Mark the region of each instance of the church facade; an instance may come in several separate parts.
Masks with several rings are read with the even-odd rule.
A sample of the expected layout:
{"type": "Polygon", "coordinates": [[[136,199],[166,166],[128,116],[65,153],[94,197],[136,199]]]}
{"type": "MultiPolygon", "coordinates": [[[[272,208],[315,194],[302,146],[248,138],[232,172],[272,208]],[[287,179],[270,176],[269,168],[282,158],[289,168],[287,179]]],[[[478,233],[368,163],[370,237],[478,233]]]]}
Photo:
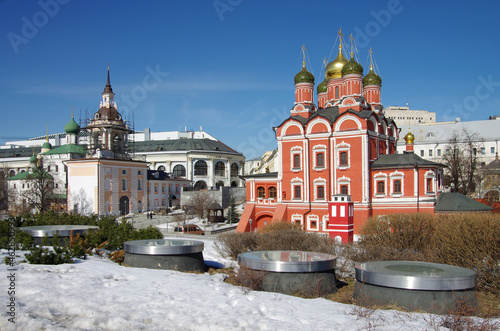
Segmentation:
{"type": "Polygon", "coordinates": [[[65,162],[67,169],[67,206],[68,212],[78,213],[87,215],[92,214],[102,215],[107,214],[123,215],[140,212],[147,206],[147,195],[146,191],[147,177],[147,162],[142,158],[134,157],[126,152],[128,136],[131,131],[118,111],[114,98],[114,94],[110,84],[109,73],[108,69],[107,83],[102,94],[102,101],[99,109],[94,115],[87,127],[90,138],[88,153],[85,158],[71,159],[65,162]]]}
{"type": "Polygon", "coordinates": [[[405,136],[408,151],[398,155],[396,148],[399,132],[395,122],[385,117],[381,100],[381,78],[374,70],[372,61],[368,74],[363,76],[363,67],[356,62],[352,53],[349,61],[343,54],[341,37],[338,56],[325,67],[325,80],[317,86],[317,106],[314,102],[314,77],[306,68],[304,59],[302,70],[295,76],[295,102],[289,117],[274,129],[278,145],[278,171],[246,176],[247,203],[239,224],[237,232],[252,231],[272,222],[284,221],[299,224],[305,230],[322,234],[344,241],[352,241],[359,232],[364,220],[374,216],[380,216],[396,212],[424,212],[433,213],[434,204],[441,187],[441,164],[424,160],[412,152],[413,135],[409,133],[405,136]]]}

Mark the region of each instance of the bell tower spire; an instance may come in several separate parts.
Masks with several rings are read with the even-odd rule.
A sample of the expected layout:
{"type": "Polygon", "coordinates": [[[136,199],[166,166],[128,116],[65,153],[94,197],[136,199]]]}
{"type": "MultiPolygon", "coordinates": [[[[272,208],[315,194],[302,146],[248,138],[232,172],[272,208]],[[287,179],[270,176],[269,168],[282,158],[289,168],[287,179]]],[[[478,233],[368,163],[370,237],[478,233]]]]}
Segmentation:
{"type": "Polygon", "coordinates": [[[339,55],[342,55],[342,39],[343,35],[342,33],[342,29],[343,28],[339,27],[338,36],[339,34],[339,55]]]}
{"type": "Polygon", "coordinates": [[[104,107],[108,108],[115,107],[116,109],[116,105],[113,100],[114,100],[114,95],[110,82],[110,73],[109,66],[108,64],[107,71],[107,81],[104,90],[102,94],[103,100],[100,105],[100,107],[104,107]]]}

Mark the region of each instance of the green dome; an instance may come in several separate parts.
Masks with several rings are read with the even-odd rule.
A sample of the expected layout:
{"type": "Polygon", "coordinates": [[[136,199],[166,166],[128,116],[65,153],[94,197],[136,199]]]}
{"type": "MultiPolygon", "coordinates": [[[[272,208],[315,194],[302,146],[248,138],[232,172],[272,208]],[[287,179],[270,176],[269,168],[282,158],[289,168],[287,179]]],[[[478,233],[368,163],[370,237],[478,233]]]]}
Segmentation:
{"type": "Polygon", "coordinates": [[[382,83],[381,77],[376,74],[373,70],[373,68],[371,68],[369,73],[363,78],[363,84],[364,86],[373,85],[377,85],[381,86],[381,81],[382,83]]]}
{"type": "Polygon", "coordinates": [[[317,86],[317,91],[318,95],[320,93],[327,92],[328,87],[327,86],[327,81],[326,76],[324,80],[324,81],[317,86]]]}
{"type": "Polygon", "coordinates": [[[78,134],[80,131],[80,126],[75,122],[73,116],[72,118],[64,127],[64,131],[68,134],[78,134]]]}
{"type": "Polygon", "coordinates": [[[33,154],[30,158],[29,161],[31,163],[35,163],[37,162],[37,158],[36,155],[33,154]]]}
{"type": "Polygon", "coordinates": [[[42,148],[46,148],[45,149],[47,148],[50,149],[52,148],[51,144],[47,141],[43,143],[42,148]]]}
{"type": "Polygon", "coordinates": [[[306,70],[305,65],[303,65],[303,67],[301,71],[297,74],[296,74],[294,78],[295,84],[302,83],[310,83],[314,84],[314,77],[311,73],[306,70]]]}
{"type": "Polygon", "coordinates": [[[360,64],[355,61],[353,56],[351,54],[351,58],[350,61],[345,64],[342,68],[342,76],[350,74],[357,74],[362,75],[363,73],[363,68],[360,64]]]}

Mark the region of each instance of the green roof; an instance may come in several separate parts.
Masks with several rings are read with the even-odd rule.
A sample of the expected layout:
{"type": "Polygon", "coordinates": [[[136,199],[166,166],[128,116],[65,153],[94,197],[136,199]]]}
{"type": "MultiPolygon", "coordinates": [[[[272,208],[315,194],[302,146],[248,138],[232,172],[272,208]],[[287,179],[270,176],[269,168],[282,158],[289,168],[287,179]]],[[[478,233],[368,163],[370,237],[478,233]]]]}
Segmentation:
{"type": "Polygon", "coordinates": [[[327,92],[328,87],[327,86],[327,82],[326,77],[317,87],[317,93],[320,93],[327,92]]]}
{"type": "Polygon", "coordinates": [[[46,178],[54,178],[49,173],[44,170],[39,171],[35,170],[35,172],[31,172],[27,171],[22,172],[14,176],[7,178],[7,180],[24,180],[28,179],[37,178],[40,176],[42,176],[46,178]]]}
{"type": "Polygon", "coordinates": [[[379,75],[378,75],[371,69],[367,75],[363,78],[363,84],[364,86],[373,85],[377,85],[381,86],[382,81],[379,75]]]}
{"type": "Polygon", "coordinates": [[[448,192],[444,193],[441,193],[437,198],[435,209],[436,212],[458,212],[487,211],[491,211],[493,208],[468,197],[460,193],[456,192],[448,192]]]}
{"type": "Polygon", "coordinates": [[[295,75],[294,80],[295,84],[302,83],[310,83],[314,84],[314,76],[308,71],[306,69],[305,65],[304,65],[301,71],[295,75]]]}
{"type": "Polygon", "coordinates": [[[381,168],[404,167],[415,167],[415,165],[422,167],[444,167],[444,165],[439,163],[434,162],[424,159],[417,155],[411,152],[406,152],[402,154],[386,154],[382,155],[376,160],[371,164],[371,168],[381,168]]]}
{"type": "Polygon", "coordinates": [[[72,153],[77,154],[83,154],[83,155],[87,153],[87,150],[85,146],[73,144],[69,144],[65,145],[59,146],[49,151],[42,153],[41,154],[41,155],[62,154],[68,154],[72,153]]]}
{"type": "Polygon", "coordinates": [[[68,134],[78,134],[80,130],[80,126],[75,122],[73,116],[70,121],[64,127],[64,131],[68,134]]]}
{"type": "Polygon", "coordinates": [[[342,68],[342,76],[350,74],[357,74],[362,75],[363,73],[363,68],[360,64],[356,62],[352,56],[351,57],[350,61],[345,64],[342,68]]]}

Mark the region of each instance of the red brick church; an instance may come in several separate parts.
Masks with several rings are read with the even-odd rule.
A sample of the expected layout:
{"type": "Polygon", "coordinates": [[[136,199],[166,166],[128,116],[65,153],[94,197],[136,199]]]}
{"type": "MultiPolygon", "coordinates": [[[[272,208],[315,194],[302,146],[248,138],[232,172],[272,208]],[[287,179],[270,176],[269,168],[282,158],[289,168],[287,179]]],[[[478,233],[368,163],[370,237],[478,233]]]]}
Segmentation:
{"type": "Polygon", "coordinates": [[[289,117],[274,129],[278,144],[278,172],[246,176],[247,203],[236,231],[252,231],[272,222],[283,221],[300,224],[304,230],[323,234],[344,241],[351,241],[355,239],[364,221],[370,217],[399,212],[420,212],[433,213],[437,195],[442,187],[442,165],[425,160],[413,153],[413,133],[406,134],[407,150],[397,155],[396,146],[399,132],[395,122],[385,117],[381,100],[381,78],[374,70],[372,60],[369,72],[363,77],[363,67],[355,60],[352,51],[349,61],[344,55],[342,49],[342,36],[339,32],[338,56],[325,67],[325,80],[317,86],[317,106],[314,102],[314,76],[307,70],[304,60],[302,69],[295,77],[295,102],[289,117]]]}

